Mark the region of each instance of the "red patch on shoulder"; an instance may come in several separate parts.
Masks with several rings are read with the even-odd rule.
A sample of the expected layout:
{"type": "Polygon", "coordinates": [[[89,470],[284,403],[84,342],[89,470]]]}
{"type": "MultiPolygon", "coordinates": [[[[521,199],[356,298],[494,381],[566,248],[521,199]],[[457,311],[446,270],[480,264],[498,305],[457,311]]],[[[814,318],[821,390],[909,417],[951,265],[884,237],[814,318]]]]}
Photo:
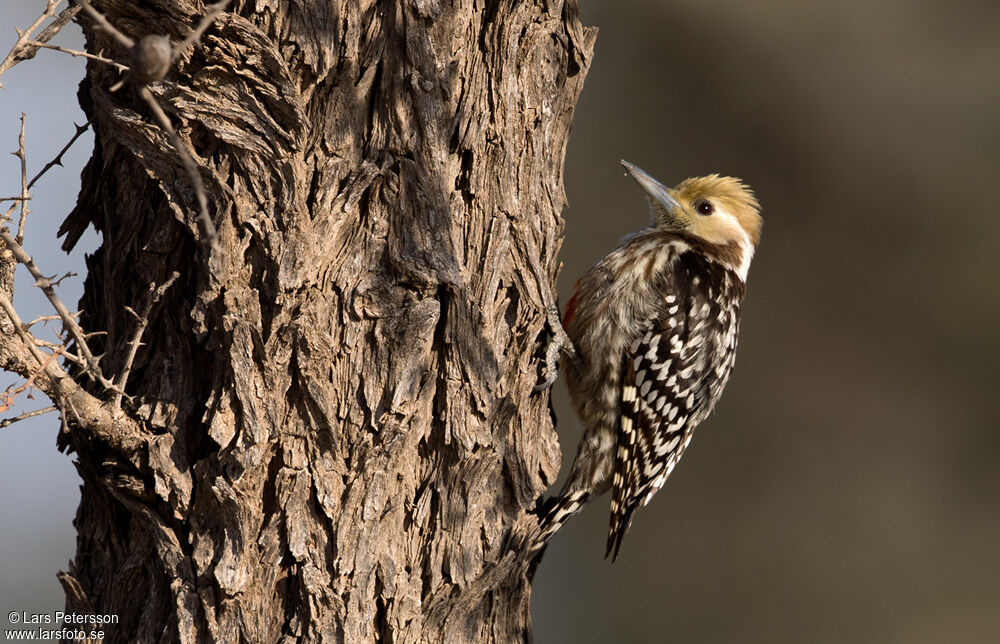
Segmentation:
{"type": "MultiPolygon", "coordinates": [[[[574,294],[567,303],[565,308],[565,312],[563,316],[562,323],[564,328],[570,324],[576,310],[577,304],[578,291],[575,291],[574,294]]],[[[579,284],[577,281],[577,288],[579,284]]]]}

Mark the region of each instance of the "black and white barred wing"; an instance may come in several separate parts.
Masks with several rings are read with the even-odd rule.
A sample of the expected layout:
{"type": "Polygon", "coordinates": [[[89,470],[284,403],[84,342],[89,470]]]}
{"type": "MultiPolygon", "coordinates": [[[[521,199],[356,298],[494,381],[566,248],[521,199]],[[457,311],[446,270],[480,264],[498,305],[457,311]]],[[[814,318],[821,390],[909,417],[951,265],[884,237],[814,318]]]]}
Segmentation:
{"type": "Polygon", "coordinates": [[[703,385],[709,368],[707,356],[713,349],[712,334],[702,313],[707,303],[699,302],[701,298],[669,295],[661,317],[651,321],[623,358],[623,379],[620,426],[617,437],[611,506],[611,519],[606,553],[616,558],[623,538],[629,528],[634,510],[648,502],[669,476],[691,439],[692,419],[698,417],[707,393],[703,385]]]}

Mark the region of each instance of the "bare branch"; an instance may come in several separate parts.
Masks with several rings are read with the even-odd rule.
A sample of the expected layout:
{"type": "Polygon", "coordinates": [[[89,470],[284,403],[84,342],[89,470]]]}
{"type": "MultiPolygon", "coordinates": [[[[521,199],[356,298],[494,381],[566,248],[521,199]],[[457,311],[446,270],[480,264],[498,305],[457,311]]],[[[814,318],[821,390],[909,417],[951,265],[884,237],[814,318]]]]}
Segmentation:
{"type": "Polygon", "coordinates": [[[52,167],[56,165],[62,166],[62,157],[76,141],[90,126],[90,121],[82,125],[74,125],[76,129],[75,133],[59,152],[54,159],[47,163],[31,180],[28,185],[29,191],[41,177],[52,167]]]}
{"type": "MultiPolygon", "coordinates": [[[[62,0],[48,0],[45,10],[35,22],[24,31],[17,29],[18,39],[6,57],[0,64],[0,77],[8,69],[20,62],[33,56],[36,50],[27,51],[31,48],[27,45],[34,31],[48,18],[55,16],[55,9],[62,0]]],[[[59,24],[58,28],[50,32],[51,24],[39,38],[47,41],[73,17],[78,9],[72,8],[72,14],[62,21],[63,15],[54,24],[59,24]]],[[[70,10],[66,10],[62,13],[65,14],[70,10]]],[[[4,87],[0,83],[0,88],[4,87]]]]}
{"type": "Polygon", "coordinates": [[[81,360],[67,350],[64,340],[57,343],[48,341],[35,337],[34,340],[36,346],[60,352],[60,356],[78,365],[83,368],[86,368],[86,364],[81,360]]]}
{"type": "Polygon", "coordinates": [[[185,51],[201,38],[205,31],[210,27],[229,4],[231,0],[221,0],[223,1],[207,6],[206,13],[198,25],[185,39],[181,44],[174,48],[172,58],[175,63],[185,51]]]}
{"type": "Polygon", "coordinates": [[[14,46],[0,65],[0,75],[10,68],[22,61],[33,58],[39,48],[49,41],[79,13],[80,9],[79,5],[70,6],[60,12],[56,19],[43,29],[35,40],[29,40],[33,31],[48,17],[52,16],[55,7],[62,0],[50,1],[44,13],[30,28],[19,34],[18,42],[14,46]]]}
{"type": "MultiPolygon", "coordinates": [[[[40,366],[44,365],[47,371],[52,368],[48,361],[49,355],[45,354],[36,346],[34,336],[26,330],[9,299],[4,295],[0,293],[0,307],[5,313],[12,324],[16,333],[20,338],[25,347],[40,366]]],[[[59,378],[68,377],[57,365],[53,367],[62,373],[55,373],[49,372],[50,376],[59,378]]]]}
{"type": "Polygon", "coordinates": [[[37,370],[33,371],[22,385],[12,390],[9,387],[4,393],[4,400],[0,402],[0,411],[5,411],[12,406],[17,395],[26,391],[28,392],[27,397],[32,399],[31,390],[33,389],[35,380],[46,371],[49,365],[55,362],[65,349],[65,346],[60,345],[44,362],[40,364],[37,370]]]}
{"type": "MultiPolygon", "coordinates": [[[[86,369],[86,363],[76,355],[72,354],[69,350],[65,350],[61,355],[61,357],[77,366],[82,369],[86,369]]],[[[53,343],[45,343],[50,345],[53,343]]]]}
{"type": "Polygon", "coordinates": [[[0,429],[5,428],[14,423],[33,417],[58,410],[55,406],[49,406],[44,408],[38,409],[23,413],[17,416],[0,420],[0,429]]]}
{"type": "Polygon", "coordinates": [[[67,272],[57,279],[50,278],[51,283],[53,287],[60,286],[63,281],[68,278],[77,276],[77,274],[71,271],[67,272]]]}
{"type": "Polygon", "coordinates": [[[164,36],[146,36],[137,43],[114,27],[105,16],[91,6],[87,0],[80,0],[80,4],[90,17],[96,21],[99,28],[111,35],[122,45],[130,50],[132,57],[132,76],[139,85],[139,95],[149,107],[159,125],[167,134],[192,182],[198,204],[198,216],[206,240],[210,248],[211,255],[216,256],[220,250],[216,228],[208,212],[208,201],[203,181],[193,153],[173,128],[169,118],[145,84],[160,79],[166,74],[169,63],[175,62],[184,51],[199,39],[229,4],[230,0],[225,0],[208,6],[208,11],[199,24],[179,46],[168,52],[170,43],[164,36]],[[165,60],[169,52],[169,60],[165,60]]]}
{"type": "MultiPolygon", "coordinates": [[[[44,316],[40,316],[24,324],[26,329],[31,327],[41,322],[47,322],[51,321],[60,320],[60,316],[56,315],[46,315],[44,316]]],[[[71,317],[77,318],[81,315],[79,311],[70,313],[71,317]]],[[[85,334],[89,337],[90,334],[85,334]]]]}
{"type": "Polygon", "coordinates": [[[92,7],[87,0],[80,0],[80,4],[84,10],[97,24],[98,28],[111,36],[120,44],[127,49],[131,49],[135,44],[134,40],[117,29],[107,20],[105,16],[92,7]]]}
{"type": "Polygon", "coordinates": [[[81,388],[53,359],[53,355],[44,353],[35,345],[33,336],[26,331],[11,302],[5,294],[0,293],[0,309],[6,314],[21,342],[24,351],[17,351],[18,345],[0,345],[0,352],[13,370],[34,381],[38,381],[38,387],[62,409],[71,411],[77,423],[95,438],[124,454],[134,453],[145,442],[144,433],[140,425],[121,411],[101,401],[81,388]],[[37,369],[30,366],[31,359],[41,368],[37,369]]]}
{"type": "MultiPolygon", "coordinates": [[[[67,151],[76,141],[90,126],[89,121],[83,125],[75,125],[76,131],[69,141],[59,152],[54,159],[50,161],[28,182],[27,187],[29,191],[41,177],[45,175],[51,168],[57,165],[62,166],[62,158],[67,151]]],[[[0,202],[5,201],[11,201],[20,202],[31,199],[30,193],[26,196],[8,197],[0,198],[0,202]]],[[[5,221],[9,221],[10,216],[17,207],[17,202],[7,210],[4,215],[0,216],[0,220],[5,221]]]]}
{"type": "MultiPolygon", "coordinates": [[[[69,350],[67,346],[68,342],[67,338],[54,329],[51,330],[58,342],[50,342],[34,336],[36,345],[54,351],[60,351],[61,357],[74,364],[83,370],[87,370],[87,362],[80,356],[79,351],[75,354],[69,350]]],[[[28,330],[32,323],[30,322],[25,325],[25,329],[28,330]]],[[[59,315],[49,316],[61,321],[59,315]]],[[[86,338],[96,334],[90,333],[85,333],[86,338]]],[[[103,356],[95,356],[99,361],[103,356]]],[[[75,316],[79,314],[72,314],[75,316]]]]}
{"type": "Polygon", "coordinates": [[[52,280],[41,273],[31,258],[10,234],[7,230],[3,229],[0,233],[0,237],[11,251],[17,261],[25,266],[36,281],[35,285],[41,289],[55,309],[87,362],[88,367],[87,372],[103,386],[108,389],[114,389],[113,384],[104,377],[97,360],[92,353],[86,341],[84,332],[57,295],[52,285],[52,280]]]}
{"type": "Polygon", "coordinates": [[[74,4],[62,10],[53,22],[48,24],[32,42],[28,44],[18,58],[18,61],[32,58],[37,51],[37,47],[43,43],[47,43],[75,18],[80,10],[79,5],[74,4]]]}
{"type": "MultiPolygon", "coordinates": [[[[16,397],[28,389],[29,387],[27,383],[13,389],[13,385],[8,386],[3,392],[0,392],[0,412],[6,412],[14,405],[16,397]]],[[[29,392],[28,398],[32,398],[29,392]]]]}
{"type": "Polygon", "coordinates": [[[126,387],[127,381],[144,332],[148,324],[150,315],[154,307],[166,291],[179,277],[179,273],[175,271],[163,284],[158,287],[150,283],[150,295],[142,314],[138,315],[131,311],[139,320],[129,347],[129,352],[126,358],[124,365],[116,383],[119,390],[115,397],[114,402],[116,406],[120,406],[122,395],[126,387]]]}
{"type": "Polygon", "coordinates": [[[26,205],[30,197],[28,190],[25,144],[25,128],[26,116],[23,112],[20,119],[21,123],[19,138],[19,146],[18,151],[14,153],[20,160],[21,172],[21,198],[19,202],[21,211],[16,240],[18,244],[23,243],[26,218],[30,211],[26,205]]]}
{"type": "Polygon", "coordinates": [[[174,129],[168,117],[147,87],[143,86],[139,90],[140,97],[147,103],[161,128],[167,133],[171,142],[178,153],[194,187],[199,209],[198,215],[203,227],[205,236],[213,254],[220,252],[216,228],[209,215],[207,198],[203,182],[199,171],[199,167],[187,146],[174,129]]]}
{"type": "Polygon", "coordinates": [[[93,54],[86,52],[43,43],[35,41],[30,41],[29,45],[40,48],[48,49],[68,54],[77,57],[81,57],[103,63],[113,67],[122,72],[129,72],[129,67],[116,61],[110,59],[98,54],[93,54]]]}

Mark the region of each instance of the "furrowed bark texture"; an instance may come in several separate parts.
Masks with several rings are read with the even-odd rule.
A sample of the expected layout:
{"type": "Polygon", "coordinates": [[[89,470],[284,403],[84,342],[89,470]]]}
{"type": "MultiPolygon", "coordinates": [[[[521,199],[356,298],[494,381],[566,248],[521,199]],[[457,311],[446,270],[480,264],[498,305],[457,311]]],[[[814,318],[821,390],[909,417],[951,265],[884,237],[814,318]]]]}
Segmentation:
{"type": "MultiPolygon", "coordinates": [[[[61,439],[78,453],[83,484],[77,557],[62,578],[71,608],[121,616],[106,641],[509,641],[530,639],[528,563],[518,538],[537,524],[530,511],[559,468],[559,451],[545,394],[532,393],[548,334],[543,308],[553,302],[564,195],[561,169],[571,121],[596,34],[580,25],[575,2],[249,0],[235,3],[161,82],[150,87],[200,162],[222,251],[214,260],[197,223],[195,194],[176,153],[130,85],[111,93],[117,73],[92,63],[79,95],[98,135],[78,205],[61,229],[70,248],[89,223],[103,234],[103,244],[88,260],[83,325],[108,332],[96,340],[106,373],[119,373],[135,323],[125,306],[140,310],[150,285],[181,275],[154,311],[127,388],[146,434],[136,452],[121,454],[71,428],[61,439]]],[[[201,2],[187,0],[95,1],[115,26],[135,39],[154,32],[182,40],[206,10],[201,2]]],[[[126,54],[84,17],[88,46],[127,61],[126,54]]]]}

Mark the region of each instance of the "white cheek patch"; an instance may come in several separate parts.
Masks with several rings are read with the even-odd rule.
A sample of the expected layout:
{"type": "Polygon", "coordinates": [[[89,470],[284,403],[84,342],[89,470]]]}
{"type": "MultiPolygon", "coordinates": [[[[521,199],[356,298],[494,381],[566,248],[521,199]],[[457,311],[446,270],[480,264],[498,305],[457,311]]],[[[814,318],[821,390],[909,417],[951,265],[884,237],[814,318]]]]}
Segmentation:
{"type": "Polygon", "coordinates": [[[746,281],[750,263],[754,252],[753,246],[747,234],[735,216],[724,210],[719,209],[703,220],[698,228],[698,234],[707,242],[723,245],[734,241],[739,245],[741,252],[740,264],[735,267],[742,280],[746,281]]]}
{"type": "Polygon", "coordinates": [[[749,240],[744,233],[745,242],[741,244],[741,250],[742,252],[740,265],[737,267],[737,271],[741,279],[745,284],[746,281],[750,264],[754,254],[754,250],[753,245],[749,243],[749,240]]]}
{"type": "Polygon", "coordinates": [[[748,240],[745,232],[736,217],[724,210],[718,209],[712,214],[701,219],[697,227],[699,234],[704,240],[714,244],[724,245],[732,241],[748,240]]]}

